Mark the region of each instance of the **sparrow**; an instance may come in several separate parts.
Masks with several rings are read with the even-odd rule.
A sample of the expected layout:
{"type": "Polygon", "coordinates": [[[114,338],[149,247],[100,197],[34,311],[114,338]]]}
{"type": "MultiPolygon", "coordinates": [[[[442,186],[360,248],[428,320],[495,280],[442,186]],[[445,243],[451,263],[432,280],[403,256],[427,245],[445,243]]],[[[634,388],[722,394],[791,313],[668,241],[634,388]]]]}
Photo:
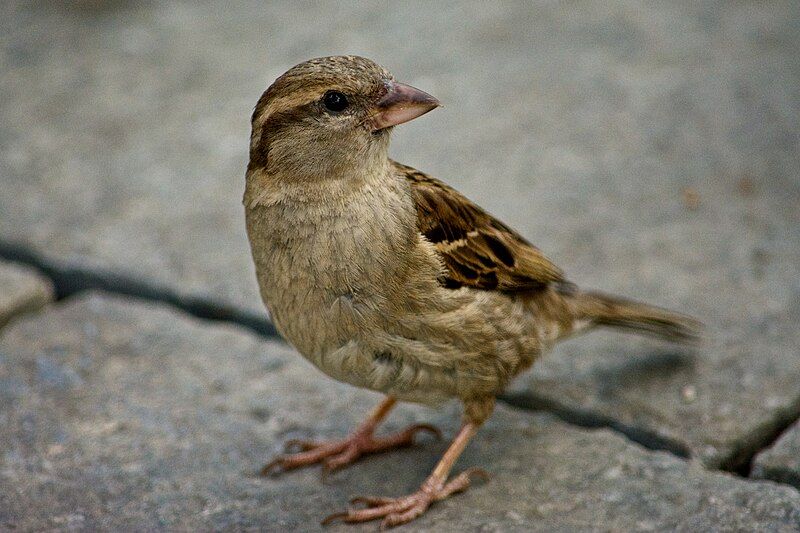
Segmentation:
{"type": "Polygon", "coordinates": [[[279,333],[310,362],[335,380],[383,393],[387,397],[348,438],[327,442],[291,441],[300,451],[282,454],[262,469],[267,474],[322,462],[327,471],[343,467],[363,455],[412,444],[418,431],[438,432],[431,425],[419,424],[391,436],[376,436],[374,431],[399,400],[435,405],[454,398],[464,404],[463,424],[438,464],[416,492],[402,497],[363,497],[352,501],[359,504],[322,521],[362,522],[382,518],[382,528],[412,521],[436,502],[465,489],[481,470],[471,469],[450,477],[452,466],[494,408],[495,398],[517,376],[560,339],[599,327],[609,327],[658,336],[669,341],[692,342],[698,338],[699,323],[687,316],[611,295],[578,289],[542,252],[514,230],[438,179],[388,158],[391,129],[441,105],[432,95],[397,81],[385,68],[361,56],[333,56],[304,61],[277,78],[259,98],[253,113],[244,199],[247,231],[261,296],[279,333]]]}

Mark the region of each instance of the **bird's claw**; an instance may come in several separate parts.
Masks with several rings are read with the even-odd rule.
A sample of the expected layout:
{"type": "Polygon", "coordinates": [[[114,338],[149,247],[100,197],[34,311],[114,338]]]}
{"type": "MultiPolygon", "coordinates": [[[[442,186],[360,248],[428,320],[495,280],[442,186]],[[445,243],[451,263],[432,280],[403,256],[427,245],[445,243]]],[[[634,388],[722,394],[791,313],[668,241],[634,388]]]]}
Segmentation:
{"type": "Polygon", "coordinates": [[[410,495],[398,498],[363,496],[356,497],[351,500],[351,504],[364,504],[363,508],[353,508],[327,516],[321,523],[324,526],[340,519],[348,523],[357,523],[381,519],[381,530],[386,529],[409,522],[421,515],[435,502],[445,499],[451,495],[465,490],[470,486],[473,475],[487,480],[490,476],[485,470],[478,468],[471,468],[461,473],[446,483],[429,480],[416,492],[410,495]]]}
{"type": "Polygon", "coordinates": [[[427,424],[415,424],[397,433],[383,437],[376,437],[366,432],[357,432],[345,439],[327,442],[317,442],[301,439],[291,439],[285,443],[285,453],[280,455],[266,465],[261,470],[261,475],[266,476],[318,463],[323,463],[323,482],[330,473],[354,462],[363,455],[386,451],[394,448],[405,447],[413,445],[415,435],[420,432],[428,432],[439,440],[443,437],[437,427],[427,424]],[[294,449],[301,450],[294,453],[289,453],[294,449]]]}

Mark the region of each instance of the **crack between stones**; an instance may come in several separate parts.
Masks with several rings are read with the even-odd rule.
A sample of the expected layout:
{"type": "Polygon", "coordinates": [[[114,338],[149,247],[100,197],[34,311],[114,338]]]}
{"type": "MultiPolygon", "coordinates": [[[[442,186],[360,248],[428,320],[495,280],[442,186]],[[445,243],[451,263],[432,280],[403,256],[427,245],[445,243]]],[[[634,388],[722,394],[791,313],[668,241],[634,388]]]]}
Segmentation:
{"type": "Polygon", "coordinates": [[[688,460],[692,458],[691,451],[686,445],[645,429],[620,422],[620,421],[597,413],[566,406],[551,399],[529,394],[507,393],[502,395],[498,399],[514,407],[532,411],[539,411],[551,413],[566,423],[580,427],[591,429],[607,428],[625,437],[629,440],[647,449],[655,451],[665,451],[682,459],[688,460]]]}
{"type": "MultiPolygon", "coordinates": [[[[611,417],[561,404],[549,398],[541,397],[528,393],[508,393],[497,398],[509,405],[526,410],[548,412],[569,424],[590,429],[607,428],[617,433],[649,450],[658,451],[665,451],[685,460],[691,460],[693,455],[689,447],[680,442],[639,427],[629,425],[611,417]]],[[[778,411],[772,421],[743,438],[734,451],[717,465],[705,465],[706,469],[726,472],[741,478],[753,480],[763,480],[752,477],[754,462],[758,454],[774,445],[784,432],[800,420],[800,399],[787,409],[778,411]]],[[[794,473],[774,470],[766,471],[763,479],[800,488],[800,482],[794,473]]]]}
{"type": "MultiPolygon", "coordinates": [[[[719,465],[719,469],[728,472],[744,477],[751,478],[753,473],[755,458],[761,452],[773,446],[788,429],[800,420],[800,397],[793,404],[786,408],[778,410],[772,420],[757,431],[753,431],[740,445],[737,450],[719,465]]],[[[793,478],[794,474],[788,473],[782,476],[776,476],[770,475],[765,478],[778,482],[800,487],[800,480],[793,478]],[[789,476],[794,481],[783,481],[778,478],[789,476]]]]}
{"type": "Polygon", "coordinates": [[[266,338],[277,338],[278,334],[273,325],[262,315],[240,310],[232,306],[222,305],[210,299],[181,296],[168,288],[109,271],[61,265],[33,251],[23,245],[0,241],[0,258],[32,266],[51,279],[55,288],[57,300],[62,300],[78,293],[90,290],[100,290],[168,304],[197,317],[213,321],[232,322],[249,329],[266,338]]]}
{"type": "MultiPolygon", "coordinates": [[[[32,266],[51,279],[55,288],[57,300],[62,300],[88,290],[98,290],[168,304],[198,318],[214,321],[233,323],[246,328],[267,339],[281,339],[273,325],[262,315],[245,311],[204,298],[185,297],[166,287],[109,271],[64,265],[48,259],[24,245],[0,241],[0,258],[32,266]]],[[[564,405],[550,399],[534,395],[509,393],[499,396],[498,400],[514,407],[526,410],[548,412],[571,425],[592,429],[606,428],[649,450],[664,451],[687,461],[692,458],[691,450],[684,444],[651,431],[624,423],[610,417],[564,405]]],[[[755,456],[775,443],[784,431],[800,419],[800,399],[795,406],[778,413],[775,422],[762,432],[758,432],[719,465],[718,469],[750,480],[755,456]]],[[[794,486],[794,479],[784,481],[770,476],[771,481],[794,486]]]]}

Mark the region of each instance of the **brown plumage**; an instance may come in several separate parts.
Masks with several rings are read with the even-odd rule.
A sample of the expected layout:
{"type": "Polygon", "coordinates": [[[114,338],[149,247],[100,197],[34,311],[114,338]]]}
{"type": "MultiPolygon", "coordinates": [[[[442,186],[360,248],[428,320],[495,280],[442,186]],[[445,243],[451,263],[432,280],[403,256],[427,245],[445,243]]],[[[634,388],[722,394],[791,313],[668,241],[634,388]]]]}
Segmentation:
{"type": "Polygon", "coordinates": [[[613,327],[641,332],[676,342],[694,342],[698,340],[699,327],[696,321],[668,310],[597,292],[580,292],[575,285],[567,282],[559,268],[543,255],[541,251],[507,226],[446,184],[409,166],[392,161],[393,168],[409,181],[417,215],[417,229],[434,245],[447,269],[441,281],[447,288],[469,287],[477,289],[530,294],[529,298],[536,299],[544,289],[553,288],[571,304],[571,314],[575,319],[588,321],[591,325],[613,327]]]}
{"type": "Polygon", "coordinates": [[[537,249],[513,230],[489,214],[455,190],[438,180],[411,167],[392,161],[393,167],[409,181],[416,209],[418,229],[435,247],[447,268],[446,283],[448,287],[455,288],[465,286],[481,289],[513,292],[540,289],[550,283],[564,280],[560,270],[537,249]]]}
{"type": "Polygon", "coordinates": [[[455,397],[464,404],[465,423],[437,467],[416,493],[404,498],[366,499],[366,509],[352,509],[333,516],[353,523],[382,517],[384,527],[406,522],[424,512],[432,503],[468,487],[472,470],[447,480],[454,462],[493,408],[495,396],[559,339],[599,326],[627,329],[681,342],[695,340],[698,324],[687,316],[601,293],[583,291],[565,279],[560,269],[523,237],[441,181],[387,158],[392,127],[415,118],[439,105],[434,97],[397,81],[384,69],[366,58],[339,56],[303,62],[280,77],[261,97],[253,113],[249,163],[244,200],[248,234],[262,297],[280,334],[317,367],[338,380],[385,393],[388,397],[350,437],[329,443],[300,442],[303,452],[280,456],[264,468],[268,472],[322,462],[328,470],[341,467],[366,454],[410,444],[418,430],[435,431],[430,426],[418,425],[390,437],[376,438],[373,431],[398,400],[434,404],[455,397]]]}

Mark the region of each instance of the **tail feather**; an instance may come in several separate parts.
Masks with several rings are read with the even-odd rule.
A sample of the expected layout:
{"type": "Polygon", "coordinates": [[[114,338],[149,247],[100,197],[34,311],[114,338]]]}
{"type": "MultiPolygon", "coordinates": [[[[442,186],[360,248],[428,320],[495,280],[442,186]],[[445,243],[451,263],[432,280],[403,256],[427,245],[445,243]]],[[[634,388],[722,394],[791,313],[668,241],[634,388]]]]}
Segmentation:
{"type": "Polygon", "coordinates": [[[653,336],[673,342],[691,344],[699,342],[701,338],[702,326],[700,322],[688,316],[654,306],[598,292],[578,292],[571,297],[575,318],[590,325],[610,327],[628,330],[653,336]]]}

